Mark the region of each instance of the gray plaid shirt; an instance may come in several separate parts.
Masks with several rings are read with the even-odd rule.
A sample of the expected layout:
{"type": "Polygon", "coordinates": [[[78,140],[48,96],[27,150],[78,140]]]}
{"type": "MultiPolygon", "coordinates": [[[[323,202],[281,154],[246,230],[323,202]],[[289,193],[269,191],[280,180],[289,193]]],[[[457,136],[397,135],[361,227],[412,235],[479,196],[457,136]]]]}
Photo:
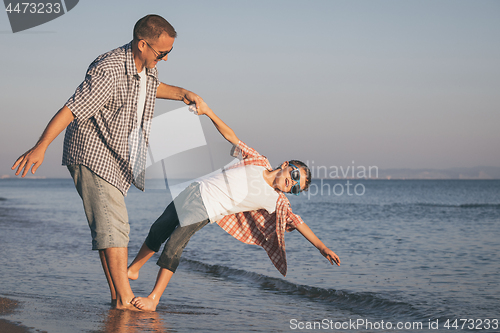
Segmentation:
{"type": "Polygon", "coordinates": [[[99,56],[89,67],[85,79],[76,90],[73,96],[67,101],[66,106],[71,110],[75,117],[74,121],[67,127],[64,142],[62,165],[82,164],[88,167],[95,173],[116,187],[125,195],[132,183],[139,189],[144,190],[144,182],[147,146],[154,109],[157,88],[160,84],[156,67],[152,69],[147,69],[147,80],[146,99],[141,127],[137,130],[137,106],[139,90],[139,78],[132,53],[131,43],[130,43],[99,56]]]}

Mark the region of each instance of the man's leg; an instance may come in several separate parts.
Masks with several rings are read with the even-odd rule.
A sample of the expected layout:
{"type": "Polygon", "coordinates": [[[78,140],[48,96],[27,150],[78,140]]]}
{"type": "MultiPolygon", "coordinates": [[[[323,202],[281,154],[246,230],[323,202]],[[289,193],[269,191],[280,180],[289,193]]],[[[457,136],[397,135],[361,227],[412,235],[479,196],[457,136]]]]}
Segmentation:
{"type": "Polygon", "coordinates": [[[131,303],[132,299],[135,297],[131,289],[127,275],[128,248],[107,248],[99,251],[104,254],[105,261],[111,280],[110,289],[112,293],[113,288],[116,292],[116,309],[130,309],[135,310],[133,305],[131,303]]]}
{"type": "Polygon", "coordinates": [[[99,250],[99,255],[104,272],[110,289],[112,306],[116,306],[116,291],[110,274],[105,255],[105,250],[99,250]]]}
{"type": "Polygon", "coordinates": [[[123,195],[118,189],[101,178],[83,165],[72,165],[68,168],[74,180],[75,186],[82,199],[92,237],[92,250],[99,250],[99,256],[110,290],[112,304],[121,309],[134,309],[130,302],[134,297],[130,287],[127,275],[127,263],[128,257],[127,253],[129,226],[127,213],[123,195]]]}

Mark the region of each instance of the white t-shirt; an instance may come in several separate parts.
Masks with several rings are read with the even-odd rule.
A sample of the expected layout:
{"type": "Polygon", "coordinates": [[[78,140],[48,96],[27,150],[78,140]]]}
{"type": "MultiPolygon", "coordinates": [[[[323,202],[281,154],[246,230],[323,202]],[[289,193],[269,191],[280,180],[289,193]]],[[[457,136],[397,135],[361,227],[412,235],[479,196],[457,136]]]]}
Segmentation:
{"type": "Polygon", "coordinates": [[[129,145],[130,163],[132,167],[134,178],[142,171],[136,164],[138,152],[139,147],[135,143],[143,142],[143,132],[141,128],[142,119],[144,111],[145,106],[146,92],[146,80],[147,82],[146,69],[144,68],[139,74],[140,78],[138,99],[137,106],[137,123],[135,127],[132,131],[129,138],[129,145]]]}
{"type": "Polygon", "coordinates": [[[260,166],[248,165],[227,170],[199,181],[201,196],[211,223],[215,222],[219,220],[224,216],[241,212],[265,209],[270,213],[274,213],[279,195],[264,179],[263,173],[267,168],[260,166]]]}
{"type": "Polygon", "coordinates": [[[138,97],[137,110],[137,127],[139,127],[140,128],[145,105],[146,93],[146,85],[147,79],[146,72],[146,68],[142,68],[144,69],[140,72],[138,74],[140,78],[139,93],[138,97]]]}

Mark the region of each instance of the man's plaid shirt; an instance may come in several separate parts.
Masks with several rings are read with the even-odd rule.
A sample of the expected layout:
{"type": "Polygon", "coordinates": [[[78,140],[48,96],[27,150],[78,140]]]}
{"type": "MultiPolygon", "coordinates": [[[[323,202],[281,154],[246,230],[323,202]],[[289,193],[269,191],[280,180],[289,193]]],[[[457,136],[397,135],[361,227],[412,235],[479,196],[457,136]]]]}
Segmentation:
{"type": "Polygon", "coordinates": [[[71,110],[75,117],[74,121],[67,127],[64,142],[63,165],[82,164],[88,167],[95,173],[116,187],[125,195],[132,182],[139,189],[144,190],[144,173],[146,161],[146,151],[159,81],[156,67],[152,69],[147,69],[147,83],[146,98],[143,115],[141,135],[131,136],[133,129],[137,127],[137,108],[139,89],[139,77],[133,57],[131,43],[130,43],[99,56],[88,68],[85,79],[76,90],[73,96],[67,101],[66,106],[71,110]],[[138,154],[130,159],[130,151],[138,154]],[[132,159],[134,166],[130,165],[132,159]]]}
{"type": "MultiPolygon", "coordinates": [[[[234,237],[244,243],[258,245],[264,248],[272,262],[281,274],[286,276],[287,268],[284,235],[285,231],[292,231],[299,225],[304,223],[300,216],[293,214],[289,201],[281,191],[276,204],[276,210],[270,215],[266,209],[244,212],[225,216],[216,223],[234,237]]],[[[243,160],[230,167],[232,168],[247,165],[257,165],[273,170],[267,158],[240,141],[233,149],[232,154],[235,158],[241,154],[243,160]]]]}

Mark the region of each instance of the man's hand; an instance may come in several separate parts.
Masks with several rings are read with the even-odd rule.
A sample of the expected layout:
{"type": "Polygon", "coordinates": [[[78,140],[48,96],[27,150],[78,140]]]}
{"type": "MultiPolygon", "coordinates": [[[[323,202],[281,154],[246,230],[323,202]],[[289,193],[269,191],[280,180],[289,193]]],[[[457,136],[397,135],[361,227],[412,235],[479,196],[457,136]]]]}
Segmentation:
{"type": "Polygon", "coordinates": [[[15,163],[11,168],[13,171],[16,167],[18,168],[15,174],[16,176],[20,174],[23,169],[22,177],[25,177],[31,167],[32,174],[34,174],[38,168],[42,163],[44,159],[46,148],[37,145],[26,152],[17,159],[15,163]]]}
{"type": "Polygon", "coordinates": [[[332,265],[335,263],[339,266],[340,266],[340,260],[338,256],[331,250],[330,249],[325,247],[326,248],[323,248],[320,252],[325,258],[329,260],[332,265]]]}
{"type": "Polygon", "coordinates": [[[195,103],[197,109],[199,109],[203,100],[201,97],[194,93],[190,91],[186,91],[183,98],[183,102],[188,105],[195,103]]]}
{"type": "Polygon", "coordinates": [[[161,82],[157,89],[157,93],[156,96],[157,98],[183,101],[186,105],[195,104],[198,109],[203,100],[200,96],[186,89],[166,84],[161,82]]]}
{"type": "Polygon", "coordinates": [[[24,169],[21,177],[25,177],[31,167],[32,174],[34,174],[43,161],[46,150],[50,144],[75,118],[70,109],[66,106],[65,106],[59,110],[49,123],[43,133],[36,145],[18,158],[11,169],[14,170],[17,166],[16,176],[24,169]]]}

